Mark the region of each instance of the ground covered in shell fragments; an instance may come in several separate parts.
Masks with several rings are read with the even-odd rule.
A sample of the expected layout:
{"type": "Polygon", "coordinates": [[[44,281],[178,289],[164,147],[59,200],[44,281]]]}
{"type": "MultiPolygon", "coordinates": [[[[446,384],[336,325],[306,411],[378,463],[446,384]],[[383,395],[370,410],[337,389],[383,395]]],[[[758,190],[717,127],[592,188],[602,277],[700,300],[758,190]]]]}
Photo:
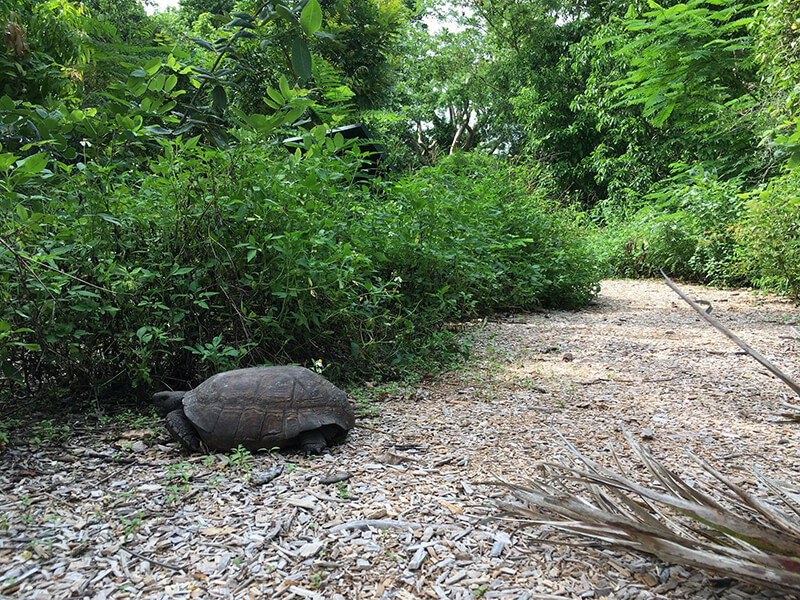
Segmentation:
{"type": "MultiPolygon", "coordinates": [[[[753,465],[776,478],[797,480],[800,463],[799,425],[780,421],[789,390],[695,314],[661,281],[606,281],[597,302],[584,311],[517,314],[463,326],[473,341],[473,359],[460,369],[432,375],[411,386],[365,386],[350,392],[353,399],[372,398],[347,442],[321,457],[271,453],[187,457],[161,428],[111,429],[72,437],[60,447],[9,447],[0,457],[0,596],[16,598],[297,598],[478,598],[741,599],[786,597],[715,576],[558,534],[550,528],[499,520],[493,503],[507,496],[502,489],[481,484],[496,475],[520,482],[536,474],[536,463],[564,455],[560,434],[586,455],[613,468],[608,444],[614,444],[623,461],[629,456],[621,430],[645,440],[657,457],[688,479],[705,477],[685,455],[687,449],[706,459],[736,481],[752,484],[753,465]]],[[[743,290],[723,291],[685,285],[682,289],[713,306],[715,317],[793,376],[800,373],[800,338],[792,326],[800,320],[800,310],[788,301],[743,290]]]]}

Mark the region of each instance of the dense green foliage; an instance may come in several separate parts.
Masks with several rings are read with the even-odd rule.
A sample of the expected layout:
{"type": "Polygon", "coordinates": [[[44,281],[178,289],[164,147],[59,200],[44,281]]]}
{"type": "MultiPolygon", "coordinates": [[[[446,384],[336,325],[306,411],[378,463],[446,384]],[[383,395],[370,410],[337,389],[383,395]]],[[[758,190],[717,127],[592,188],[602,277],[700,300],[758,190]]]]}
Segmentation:
{"type": "Polygon", "coordinates": [[[758,285],[800,297],[800,184],[799,9],[789,0],[756,3],[731,0],[572,2],[557,0],[479,0],[457,3],[387,0],[181,1],[178,9],[149,17],[138,2],[0,0],[3,39],[0,66],[0,389],[91,391],[96,397],[166,383],[179,388],[219,368],[288,361],[321,366],[334,376],[392,376],[460,353],[447,323],[503,310],[550,306],[580,307],[595,296],[600,275],[653,276],[660,270],[706,283],[758,285]],[[359,147],[329,130],[362,120],[382,138],[391,170],[367,176],[359,147]],[[449,15],[443,29],[429,19],[434,13],[449,15]],[[293,135],[300,139],[288,153],[281,141],[293,135]]]}
{"type": "MultiPolygon", "coordinates": [[[[527,162],[537,161],[559,197],[581,204],[599,227],[594,246],[607,274],[649,276],[664,267],[674,274],[704,282],[768,286],[800,297],[800,289],[790,271],[792,230],[798,219],[791,190],[800,139],[796,85],[798,70],[798,6],[790,2],[744,2],[733,0],[693,0],[686,2],[565,3],[551,0],[475,0],[461,19],[463,41],[477,35],[482,42],[469,44],[469,53],[447,48],[440,56],[429,50],[426,63],[450,65],[450,77],[433,76],[435,98],[459,98],[472,109],[475,150],[510,153],[527,162]],[[482,84],[471,89],[463,82],[478,79],[482,84]],[[777,229],[781,234],[772,238],[767,233],[777,229]],[[471,53],[465,65],[458,62],[471,53]]],[[[428,136],[447,131],[448,123],[429,115],[428,136]]]]}
{"type": "MultiPolygon", "coordinates": [[[[414,364],[421,356],[434,361],[456,349],[443,324],[503,308],[529,308],[540,305],[578,306],[593,296],[597,279],[591,256],[579,238],[575,215],[554,210],[537,189],[527,190],[528,175],[500,165],[444,165],[392,182],[363,185],[353,179],[357,158],[347,161],[324,155],[286,162],[258,143],[243,141],[227,152],[198,146],[198,137],[163,143],[160,156],[149,163],[150,171],[106,169],[91,162],[80,176],[66,178],[58,195],[35,203],[21,202],[5,224],[9,236],[0,270],[4,282],[0,320],[7,345],[6,374],[35,382],[63,375],[74,387],[138,385],[243,365],[292,360],[308,364],[319,361],[341,371],[390,374],[414,364]],[[14,373],[14,365],[24,365],[24,373],[14,373]]],[[[43,174],[37,155],[9,171],[8,182],[24,183],[25,177],[43,174]]]]}
{"type": "Polygon", "coordinates": [[[714,1],[678,4],[665,9],[654,4],[640,16],[630,14],[624,21],[624,33],[602,39],[604,46],[612,45],[628,66],[625,75],[607,83],[614,106],[640,107],[642,121],[656,130],[663,142],[650,150],[637,141],[636,149],[628,148],[645,164],[663,160],[652,179],[604,202],[604,217],[610,225],[602,245],[612,271],[619,274],[653,274],[662,266],[677,275],[705,282],[728,284],[757,284],[799,295],[800,289],[785,269],[779,278],[771,253],[781,255],[790,248],[772,243],[768,252],[765,232],[782,222],[782,230],[798,219],[798,213],[791,214],[790,187],[777,183],[791,176],[792,145],[790,132],[795,128],[784,109],[764,108],[771,102],[785,103],[788,90],[780,71],[796,69],[793,57],[783,62],[771,51],[769,64],[758,50],[776,36],[769,19],[778,4],[750,4],[714,1]],[[768,195],[775,204],[787,207],[780,216],[747,199],[768,195]]]}
{"type": "Polygon", "coordinates": [[[759,191],[748,198],[745,211],[736,232],[737,249],[741,258],[739,264],[743,274],[753,283],[763,287],[789,293],[796,298],[800,295],[800,174],[794,170],[772,180],[759,191]]]}

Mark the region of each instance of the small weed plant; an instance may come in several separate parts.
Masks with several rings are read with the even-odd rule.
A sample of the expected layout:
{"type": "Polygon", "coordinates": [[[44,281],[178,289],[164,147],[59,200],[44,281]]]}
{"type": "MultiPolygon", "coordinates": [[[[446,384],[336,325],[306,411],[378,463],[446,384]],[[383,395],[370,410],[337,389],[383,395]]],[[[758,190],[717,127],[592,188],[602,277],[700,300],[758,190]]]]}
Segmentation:
{"type": "Polygon", "coordinates": [[[120,517],[121,522],[124,534],[124,540],[126,541],[140,529],[143,521],[143,517],[141,511],[137,511],[135,515],[131,517],[121,516],[120,517]]]}
{"type": "Polygon", "coordinates": [[[239,445],[231,451],[231,453],[225,457],[226,464],[230,469],[249,476],[249,475],[253,468],[252,461],[253,456],[251,452],[243,446],[239,445]]]}
{"type": "Polygon", "coordinates": [[[345,481],[340,481],[335,484],[340,498],[344,499],[348,499],[352,497],[352,495],[345,481]]]}
{"type": "Polygon", "coordinates": [[[191,487],[190,481],[193,475],[193,467],[188,463],[182,462],[168,466],[168,472],[167,477],[168,483],[166,487],[168,492],[167,501],[170,504],[177,502],[180,498],[188,493],[191,487]]]}
{"type": "Polygon", "coordinates": [[[64,442],[67,438],[69,434],[69,428],[65,425],[58,425],[54,419],[43,419],[38,422],[32,440],[37,447],[43,447],[56,445],[64,442]]]}

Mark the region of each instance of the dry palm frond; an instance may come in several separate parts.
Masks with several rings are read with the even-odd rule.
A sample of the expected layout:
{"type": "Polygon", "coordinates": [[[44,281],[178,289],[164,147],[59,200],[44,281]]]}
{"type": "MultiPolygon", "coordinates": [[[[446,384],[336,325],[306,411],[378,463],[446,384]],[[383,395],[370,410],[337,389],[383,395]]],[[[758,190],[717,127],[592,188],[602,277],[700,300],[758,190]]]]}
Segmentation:
{"type": "Polygon", "coordinates": [[[500,480],[495,484],[509,488],[516,502],[500,502],[501,510],[507,515],[598,539],[612,545],[654,555],[663,560],[707,569],[732,578],[791,593],[800,593],[800,505],[797,486],[767,477],[755,469],[755,478],[784,509],[780,510],[747,492],[700,458],[689,454],[718,484],[707,493],[690,485],[660,463],[647,448],[626,434],[633,451],[657,482],[656,488],[644,486],[583,456],[573,445],[565,442],[574,459],[574,464],[543,463],[541,477],[524,486],[500,480]]]}

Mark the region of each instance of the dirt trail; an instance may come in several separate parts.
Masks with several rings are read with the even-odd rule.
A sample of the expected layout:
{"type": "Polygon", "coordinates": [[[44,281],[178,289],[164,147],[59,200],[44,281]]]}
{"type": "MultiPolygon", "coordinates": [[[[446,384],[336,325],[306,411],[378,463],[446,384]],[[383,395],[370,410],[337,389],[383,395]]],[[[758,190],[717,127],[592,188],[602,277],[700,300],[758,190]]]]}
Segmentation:
{"type": "MultiPolygon", "coordinates": [[[[613,442],[626,460],[621,428],[647,439],[655,454],[688,478],[702,477],[684,456],[687,449],[707,459],[738,482],[751,480],[746,467],[758,466],[769,475],[796,480],[800,466],[799,426],[775,422],[789,390],[691,311],[663,283],[655,281],[607,281],[596,303],[584,311],[514,315],[464,327],[474,344],[474,359],[462,368],[427,379],[413,387],[364,389],[380,398],[346,443],[324,457],[260,454],[251,458],[186,457],[158,430],[155,441],[142,430],[75,439],[62,449],[11,448],[0,457],[0,593],[18,598],[606,598],[648,600],[656,598],[766,598],[772,596],[740,584],[592,544],[556,545],[536,540],[553,533],[481,518],[496,514],[490,503],[504,492],[478,484],[495,474],[518,480],[535,473],[535,462],[561,456],[558,432],[578,446],[584,454],[611,466],[607,444],[613,442]],[[351,478],[339,483],[322,484],[321,476],[347,473],[351,478]],[[275,466],[284,470],[268,484],[255,481],[275,466]]],[[[800,320],[800,310],[787,301],[742,290],[723,291],[683,286],[694,298],[709,301],[718,319],[793,376],[800,374],[800,336],[789,327],[800,320]]]]}

